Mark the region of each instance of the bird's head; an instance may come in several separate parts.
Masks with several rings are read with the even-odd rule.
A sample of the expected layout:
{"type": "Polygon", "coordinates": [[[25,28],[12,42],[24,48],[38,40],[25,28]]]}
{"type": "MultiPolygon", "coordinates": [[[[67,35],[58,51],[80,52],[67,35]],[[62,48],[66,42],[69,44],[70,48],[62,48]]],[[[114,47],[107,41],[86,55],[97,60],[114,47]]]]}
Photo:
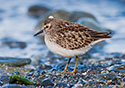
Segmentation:
{"type": "Polygon", "coordinates": [[[49,16],[47,20],[44,22],[44,26],[42,28],[42,30],[41,30],[34,35],[35,36],[36,36],[44,32],[45,30],[45,33],[49,32],[51,29],[53,23],[54,17],[53,16],[49,16]]]}

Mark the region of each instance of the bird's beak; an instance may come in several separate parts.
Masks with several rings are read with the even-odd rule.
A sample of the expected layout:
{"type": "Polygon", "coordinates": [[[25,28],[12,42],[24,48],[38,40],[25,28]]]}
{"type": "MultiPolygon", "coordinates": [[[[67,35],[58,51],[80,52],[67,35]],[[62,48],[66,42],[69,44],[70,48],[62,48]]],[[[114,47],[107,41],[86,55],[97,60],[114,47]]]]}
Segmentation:
{"type": "Polygon", "coordinates": [[[43,33],[43,29],[41,30],[34,35],[35,36],[39,35],[39,34],[43,33]]]}

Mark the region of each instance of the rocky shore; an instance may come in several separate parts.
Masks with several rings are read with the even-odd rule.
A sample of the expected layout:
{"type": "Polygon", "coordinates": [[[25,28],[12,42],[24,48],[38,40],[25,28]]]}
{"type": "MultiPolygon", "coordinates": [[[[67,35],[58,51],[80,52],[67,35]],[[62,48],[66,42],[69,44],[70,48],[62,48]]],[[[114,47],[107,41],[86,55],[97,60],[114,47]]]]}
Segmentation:
{"type": "MultiPolygon", "coordinates": [[[[109,44],[105,41],[101,42],[95,45],[90,51],[83,55],[79,56],[80,60],[77,67],[77,73],[73,75],[63,74],[58,74],[64,69],[67,62],[68,62],[68,58],[64,58],[56,55],[51,52],[46,48],[44,40],[44,35],[40,35],[42,36],[38,36],[38,40],[37,45],[38,47],[34,47],[29,49],[29,47],[36,46],[30,41],[27,42],[23,41],[14,39],[10,37],[5,37],[1,39],[0,46],[3,50],[7,48],[8,49],[12,50],[14,49],[18,51],[17,53],[21,53],[22,57],[17,54],[11,53],[15,55],[14,56],[10,56],[4,57],[5,56],[0,56],[0,87],[3,88],[124,88],[125,86],[125,54],[117,52],[113,53],[108,53],[103,49],[106,44],[109,44]],[[29,57],[29,58],[24,57],[24,56],[29,55],[29,57]],[[29,43],[33,44],[29,46],[29,43]],[[21,51],[27,51],[22,53],[21,51]],[[30,55],[29,54],[27,53],[32,52],[30,55]],[[43,46],[41,47],[39,49],[39,46],[43,46]],[[33,51],[37,51],[38,52],[33,52],[33,51]]],[[[71,12],[63,10],[55,10],[43,6],[39,6],[35,5],[30,7],[27,11],[27,16],[35,18],[38,22],[36,26],[33,28],[34,34],[39,30],[40,30],[43,25],[43,22],[51,15],[58,19],[63,19],[69,21],[76,22],[95,30],[95,31],[106,32],[112,32],[112,37],[115,33],[116,32],[101,26],[100,23],[95,16],[89,13],[81,11],[75,11],[71,12]]],[[[74,67],[75,62],[75,58],[72,58],[71,62],[68,68],[69,71],[72,71],[74,67]]]]}

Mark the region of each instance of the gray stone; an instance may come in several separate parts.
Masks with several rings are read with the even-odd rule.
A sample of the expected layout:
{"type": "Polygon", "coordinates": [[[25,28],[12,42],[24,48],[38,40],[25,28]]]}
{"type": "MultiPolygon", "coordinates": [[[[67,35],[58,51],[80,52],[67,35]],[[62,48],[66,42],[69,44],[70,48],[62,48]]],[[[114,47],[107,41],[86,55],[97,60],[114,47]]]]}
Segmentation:
{"type": "Polygon", "coordinates": [[[124,59],[125,59],[125,54],[121,55],[121,58],[124,59]]]}
{"type": "Polygon", "coordinates": [[[123,73],[125,73],[125,63],[121,63],[123,64],[116,64],[112,66],[108,67],[107,66],[107,70],[111,71],[115,71],[123,73]]]}
{"type": "Polygon", "coordinates": [[[9,42],[5,42],[2,44],[9,46],[11,48],[19,48],[23,49],[27,46],[25,42],[13,41],[7,41],[9,42]]]}
{"type": "Polygon", "coordinates": [[[1,87],[2,88],[29,88],[29,87],[17,84],[6,84],[1,87]]]}
{"type": "Polygon", "coordinates": [[[28,15],[30,16],[37,17],[37,18],[41,16],[44,16],[48,11],[49,13],[50,9],[46,7],[42,6],[36,6],[38,5],[34,6],[31,6],[28,11],[28,15]]]}
{"type": "Polygon", "coordinates": [[[89,84],[89,82],[83,79],[82,79],[76,84],[81,84],[85,87],[87,87],[89,84]]]}
{"type": "Polygon", "coordinates": [[[7,46],[11,48],[18,48],[23,49],[27,47],[27,44],[25,42],[19,41],[18,40],[6,37],[0,40],[1,42],[1,43],[0,47],[4,47],[7,46]]]}
{"type": "Polygon", "coordinates": [[[99,23],[93,19],[88,17],[83,17],[79,19],[78,19],[77,23],[79,23],[85,26],[87,26],[87,27],[92,29],[96,31],[103,32],[107,32],[111,31],[111,30],[103,28],[104,27],[101,27],[99,23]]]}
{"type": "Polygon", "coordinates": [[[112,73],[104,73],[106,74],[101,74],[97,75],[97,78],[100,80],[107,79],[111,79],[112,80],[116,78],[116,74],[112,73]]]}
{"type": "Polygon", "coordinates": [[[94,16],[91,14],[86,12],[74,11],[71,16],[71,20],[70,18],[71,21],[75,22],[80,18],[85,17],[86,19],[86,17],[94,19],[96,21],[97,21],[95,17],[96,16],[94,16]]]}
{"type": "Polygon", "coordinates": [[[9,83],[9,76],[7,75],[0,75],[0,82],[1,80],[4,84],[9,83]]]}
{"type": "Polygon", "coordinates": [[[1,80],[0,82],[0,86],[2,86],[4,84],[1,80]]]}
{"type": "Polygon", "coordinates": [[[29,58],[24,58],[10,57],[0,57],[0,64],[3,65],[3,64],[7,66],[11,66],[14,67],[19,66],[23,66],[31,63],[31,59],[29,58]]]}
{"type": "Polygon", "coordinates": [[[47,87],[48,86],[54,86],[54,83],[51,81],[53,80],[51,80],[47,78],[48,79],[44,79],[41,84],[41,86],[47,87]]]}
{"type": "Polygon", "coordinates": [[[39,67],[39,69],[45,70],[44,69],[48,70],[52,69],[52,66],[44,64],[41,64],[39,67]]]}
{"type": "Polygon", "coordinates": [[[67,84],[68,83],[58,83],[53,87],[56,88],[69,88],[67,84]]]}
{"type": "Polygon", "coordinates": [[[72,87],[75,88],[83,88],[85,87],[81,84],[76,84],[72,87]]]}

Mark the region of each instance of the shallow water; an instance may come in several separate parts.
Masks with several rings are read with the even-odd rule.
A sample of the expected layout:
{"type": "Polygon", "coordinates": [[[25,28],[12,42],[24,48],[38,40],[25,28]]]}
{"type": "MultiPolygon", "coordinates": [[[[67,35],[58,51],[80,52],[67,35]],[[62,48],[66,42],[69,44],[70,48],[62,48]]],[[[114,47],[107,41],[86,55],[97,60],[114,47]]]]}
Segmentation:
{"type": "Polygon", "coordinates": [[[109,53],[114,52],[125,53],[125,29],[125,1],[124,3],[119,0],[95,0],[78,0],[64,0],[60,1],[56,0],[42,0],[44,1],[38,0],[32,0],[28,1],[20,0],[1,0],[0,3],[0,40],[4,39],[5,38],[10,38],[14,40],[22,41],[27,43],[27,47],[24,49],[15,48],[11,49],[8,47],[2,47],[2,42],[0,42],[0,56],[4,56],[23,57],[34,57],[38,55],[45,55],[48,50],[45,46],[46,45],[41,45],[39,39],[33,36],[34,34],[33,30],[37,23],[38,23],[38,19],[33,18],[28,16],[27,13],[29,7],[33,5],[42,5],[46,6],[55,10],[60,9],[61,9],[72,12],[73,11],[83,11],[88,12],[94,15],[101,24],[100,25],[109,29],[113,30],[115,33],[112,39],[106,40],[109,43],[104,47],[104,51],[109,53]]]}

